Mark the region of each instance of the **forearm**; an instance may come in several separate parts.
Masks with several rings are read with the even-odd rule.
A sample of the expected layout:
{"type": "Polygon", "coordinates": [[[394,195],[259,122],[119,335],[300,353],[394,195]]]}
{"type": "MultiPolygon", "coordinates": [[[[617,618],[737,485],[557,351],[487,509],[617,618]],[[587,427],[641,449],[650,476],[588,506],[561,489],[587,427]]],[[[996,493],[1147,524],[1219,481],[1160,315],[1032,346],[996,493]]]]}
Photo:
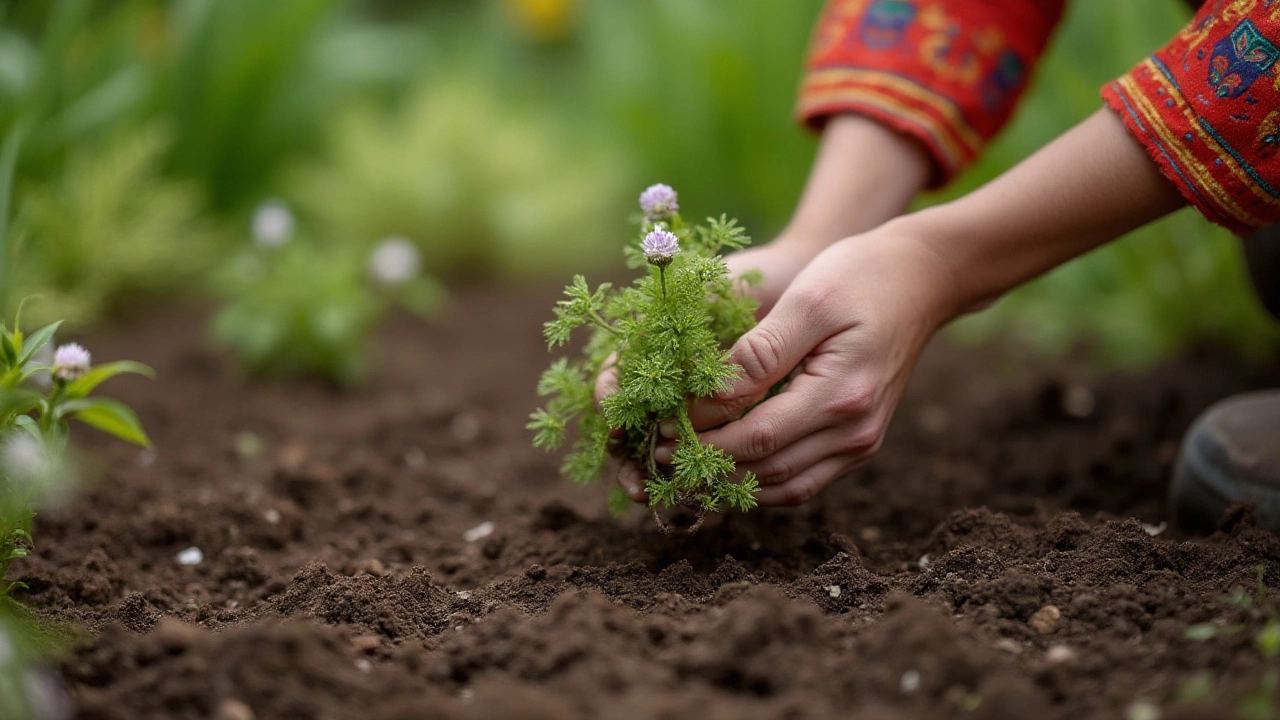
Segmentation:
{"type": "Polygon", "coordinates": [[[951,282],[941,300],[953,315],[991,301],[1009,290],[1065,262],[1183,206],[1184,200],[1113,114],[1102,109],[1076,127],[994,181],[958,200],[901,219],[894,230],[917,239],[931,249],[949,270],[951,282]]]}
{"type": "Polygon", "coordinates": [[[926,150],[914,140],[863,116],[847,114],[831,118],[824,130],[822,140],[805,188],[793,217],[776,242],[812,257],[839,239],[864,232],[902,214],[927,182],[931,168],[926,150]]]}

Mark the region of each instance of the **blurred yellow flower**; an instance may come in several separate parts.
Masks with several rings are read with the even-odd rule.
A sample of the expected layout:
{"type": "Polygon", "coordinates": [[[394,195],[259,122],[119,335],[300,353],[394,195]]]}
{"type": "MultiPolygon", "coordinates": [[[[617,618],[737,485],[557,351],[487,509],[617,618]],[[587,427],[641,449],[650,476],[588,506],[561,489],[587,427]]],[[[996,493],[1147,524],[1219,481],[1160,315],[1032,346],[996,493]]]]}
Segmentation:
{"type": "Polygon", "coordinates": [[[579,15],[579,0],[503,0],[505,14],[515,29],[527,38],[540,42],[555,42],[565,39],[575,26],[579,15]]]}

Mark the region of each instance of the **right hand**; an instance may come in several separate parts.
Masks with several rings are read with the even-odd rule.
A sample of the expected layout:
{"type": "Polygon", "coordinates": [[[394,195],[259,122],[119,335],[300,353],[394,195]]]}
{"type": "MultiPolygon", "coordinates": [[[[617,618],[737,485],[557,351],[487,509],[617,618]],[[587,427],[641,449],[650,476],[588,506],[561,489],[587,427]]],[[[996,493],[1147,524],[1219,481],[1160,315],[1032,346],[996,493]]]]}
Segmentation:
{"type": "MultiPolygon", "coordinates": [[[[813,255],[804,244],[780,237],[769,244],[744,250],[728,256],[726,260],[732,278],[736,279],[746,272],[757,269],[762,275],[760,287],[746,288],[746,292],[761,303],[756,316],[762,318],[770,311],[795,278],[806,266],[813,255]]],[[[631,460],[623,461],[617,473],[617,481],[632,500],[639,503],[647,502],[648,497],[644,490],[643,470],[631,460]]],[[[617,389],[617,376],[611,355],[597,377],[595,388],[595,396],[597,403],[617,389]]],[[[614,431],[614,437],[621,437],[621,431],[614,431]]]]}

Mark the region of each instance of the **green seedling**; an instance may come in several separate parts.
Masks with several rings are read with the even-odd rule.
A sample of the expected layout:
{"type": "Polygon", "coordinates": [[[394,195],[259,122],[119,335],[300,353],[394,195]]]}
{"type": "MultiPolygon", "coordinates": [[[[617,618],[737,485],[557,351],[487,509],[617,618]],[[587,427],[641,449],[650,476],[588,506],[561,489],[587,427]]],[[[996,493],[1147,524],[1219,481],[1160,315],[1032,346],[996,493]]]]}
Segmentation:
{"type": "Polygon", "coordinates": [[[62,345],[45,361],[51,341],[61,322],[46,325],[27,336],[20,329],[21,307],[12,331],[0,322],[0,601],[6,600],[15,589],[23,589],[23,583],[4,580],[9,563],[29,555],[33,545],[31,531],[36,503],[65,477],[64,455],[69,436],[69,420],[76,420],[131,443],[146,447],[150,442],[133,410],[119,400],[91,395],[101,383],[120,374],[154,375],[150,368],[128,360],[92,367],[88,350],[76,343],[62,345]]]}
{"type": "MultiPolygon", "coordinates": [[[[555,317],[543,330],[551,349],[566,344],[575,329],[586,328],[590,333],[580,359],[560,358],[542,375],[537,391],[548,400],[533,414],[528,427],[535,432],[534,445],[550,451],[561,447],[572,424],[576,423],[577,437],[563,464],[563,472],[576,482],[587,483],[603,476],[611,454],[636,464],[645,470],[645,488],[660,527],[669,530],[656,513],[659,507],[688,506],[698,511],[697,528],[708,513],[734,508],[745,512],[755,506],[758,484],[751,472],[735,481],[735,461],[722,450],[699,442],[686,410],[689,398],[705,398],[728,389],[742,369],[732,362],[727,347],[754,325],[757,306],[742,290],[759,282],[759,273],[733,280],[720,252],[745,247],[750,241],[734,221],[722,216],[697,226],[686,226],[680,217],[675,191],[658,184],[641,195],[642,219],[640,241],[625,248],[629,267],[646,271],[628,287],[615,288],[606,283],[592,290],[583,276],[576,276],[555,308],[555,317]],[[680,437],[669,469],[658,466],[652,454],[660,438],[659,423],[674,420],[680,437]],[[616,375],[616,388],[597,405],[593,394],[596,377],[606,370],[616,375]]],[[[627,506],[626,496],[616,487],[610,505],[616,509],[627,506]]]]}

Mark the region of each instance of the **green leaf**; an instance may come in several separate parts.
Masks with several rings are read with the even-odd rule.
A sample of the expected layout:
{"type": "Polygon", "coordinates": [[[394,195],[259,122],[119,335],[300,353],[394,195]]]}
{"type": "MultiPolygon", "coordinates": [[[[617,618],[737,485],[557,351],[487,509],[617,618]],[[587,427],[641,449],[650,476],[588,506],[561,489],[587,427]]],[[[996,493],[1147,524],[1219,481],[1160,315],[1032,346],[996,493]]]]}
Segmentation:
{"type": "Polygon", "coordinates": [[[73,418],[125,441],[145,447],[149,446],[150,442],[133,410],[121,402],[110,398],[86,398],[65,403],[61,408],[65,416],[73,418]]]}
{"type": "Polygon", "coordinates": [[[41,396],[31,391],[19,388],[5,390],[0,390],[0,417],[5,417],[12,413],[21,415],[34,409],[40,402],[41,396]]]}
{"type": "Polygon", "coordinates": [[[31,334],[21,346],[21,354],[18,365],[26,365],[34,356],[38,352],[51,341],[54,335],[64,321],[60,320],[43,327],[31,334]]]}
{"type": "Polygon", "coordinates": [[[149,378],[155,378],[155,372],[148,366],[132,361],[117,361],[97,366],[84,375],[69,383],[64,390],[64,395],[69,398],[76,399],[83,398],[90,394],[97,386],[106,380],[121,374],[137,374],[149,378]]]}

